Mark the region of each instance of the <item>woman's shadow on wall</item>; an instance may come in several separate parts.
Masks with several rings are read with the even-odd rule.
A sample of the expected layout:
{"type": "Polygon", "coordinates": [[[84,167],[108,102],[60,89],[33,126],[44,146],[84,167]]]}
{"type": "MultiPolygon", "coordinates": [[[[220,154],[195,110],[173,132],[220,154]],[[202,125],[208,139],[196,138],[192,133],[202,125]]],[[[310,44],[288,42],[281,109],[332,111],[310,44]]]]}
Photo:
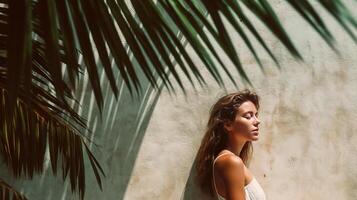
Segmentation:
{"type": "Polygon", "coordinates": [[[181,197],[181,200],[215,200],[215,198],[203,192],[200,188],[196,180],[196,176],[197,174],[195,168],[196,170],[196,158],[191,168],[189,176],[186,182],[185,187],[183,193],[181,197]]]}

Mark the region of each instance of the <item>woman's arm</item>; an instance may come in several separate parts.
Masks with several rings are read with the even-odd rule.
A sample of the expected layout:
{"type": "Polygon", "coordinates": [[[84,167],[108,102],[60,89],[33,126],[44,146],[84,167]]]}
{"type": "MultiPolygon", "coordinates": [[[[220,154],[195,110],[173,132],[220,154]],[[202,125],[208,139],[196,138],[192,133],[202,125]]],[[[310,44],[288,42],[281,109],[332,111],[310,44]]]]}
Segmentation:
{"type": "Polygon", "coordinates": [[[221,167],[222,166],[220,171],[223,179],[226,191],[226,200],[245,200],[245,196],[244,185],[245,181],[244,170],[244,164],[242,160],[238,157],[231,155],[233,156],[228,156],[224,159],[222,159],[221,167]]]}

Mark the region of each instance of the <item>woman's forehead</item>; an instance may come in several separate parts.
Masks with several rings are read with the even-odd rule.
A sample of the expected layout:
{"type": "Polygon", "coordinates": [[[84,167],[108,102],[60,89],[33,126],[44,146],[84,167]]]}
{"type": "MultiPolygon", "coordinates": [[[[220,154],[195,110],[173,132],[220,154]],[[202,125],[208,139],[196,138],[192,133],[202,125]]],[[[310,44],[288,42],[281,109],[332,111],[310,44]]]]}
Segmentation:
{"type": "Polygon", "coordinates": [[[257,112],[256,106],[251,101],[247,101],[243,103],[239,106],[238,111],[241,114],[248,112],[257,112]]]}

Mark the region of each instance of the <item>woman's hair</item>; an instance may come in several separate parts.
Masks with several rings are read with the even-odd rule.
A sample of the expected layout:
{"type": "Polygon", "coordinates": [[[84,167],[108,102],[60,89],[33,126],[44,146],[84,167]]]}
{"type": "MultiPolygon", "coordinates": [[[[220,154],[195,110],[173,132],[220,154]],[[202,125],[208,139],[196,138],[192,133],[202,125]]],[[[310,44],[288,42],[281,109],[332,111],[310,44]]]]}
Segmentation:
{"type": "MultiPolygon", "coordinates": [[[[259,107],[259,98],[257,94],[247,89],[234,93],[229,94],[222,97],[214,104],[210,111],[210,116],[207,125],[206,131],[201,143],[197,156],[196,161],[197,176],[197,180],[200,186],[204,191],[214,195],[213,188],[213,161],[222,150],[226,148],[228,137],[228,135],[224,127],[224,123],[233,121],[235,119],[239,106],[243,103],[247,101],[251,101],[255,106],[258,111],[259,107]]],[[[251,140],[244,144],[239,156],[247,166],[248,165],[253,149],[251,140]]]]}

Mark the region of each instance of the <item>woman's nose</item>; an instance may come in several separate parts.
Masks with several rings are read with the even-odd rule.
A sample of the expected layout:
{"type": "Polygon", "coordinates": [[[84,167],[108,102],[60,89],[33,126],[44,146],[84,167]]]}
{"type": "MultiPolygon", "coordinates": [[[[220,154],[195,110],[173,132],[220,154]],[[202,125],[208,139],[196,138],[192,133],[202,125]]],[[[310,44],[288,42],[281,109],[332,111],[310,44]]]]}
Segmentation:
{"type": "Polygon", "coordinates": [[[255,117],[255,124],[258,125],[260,124],[260,120],[257,118],[259,117],[255,117]]]}

